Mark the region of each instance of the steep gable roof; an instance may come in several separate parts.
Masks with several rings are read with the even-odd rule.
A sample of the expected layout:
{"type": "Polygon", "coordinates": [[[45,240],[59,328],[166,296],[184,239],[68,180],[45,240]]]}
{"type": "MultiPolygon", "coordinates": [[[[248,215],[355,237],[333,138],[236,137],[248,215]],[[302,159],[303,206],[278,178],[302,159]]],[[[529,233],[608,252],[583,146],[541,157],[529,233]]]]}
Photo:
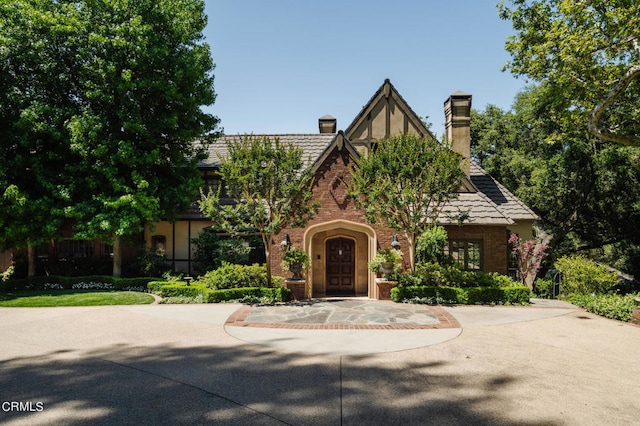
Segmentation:
{"type": "MultiPolygon", "coordinates": [[[[242,135],[220,137],[210,145],[208,158],[199,163],[200,168],[216,168],[220,166],[220,158],[228,154],[227,141],[248,136],[277,138],[284,143],[291,143],[303,150],[303,157],[314,172],[336,147],[339,151],[345,150],[356,160],[361,156],[358,148],[379,139],[383,139],[395,134],[412,132],[422,137],[433,136],[387,78],[346,130],[335,133],[302,134],[242,135]],[[401,124],[401,128],[396,129],[392,126],[401,124]]],[[[539,220],[538,216],[515,196],[478,165],[471,160],[469,178],[465,179],[457,199],[447,203],[440,218],[441,224],[456,224],[459,214],[468,214],[468,220],[464,223],[484,225],[510,225],[519,220],[539,220]]],[[[465,93],[457,92],[453,95],[465,93]]]]}
{"type": "Polygon", "coordinates": [[[360,156],[359,152],[345,136],[343,131],[339,131],[329,145],[327,145],[325,149],[321,155],[317,157],[312,166],[312,172],[315,173],[322,164],[336,147],[339,151],[346,150],[352,158],[357,160],[360,156]]]}
{"type": "Polygon", "coordinates": [[[410,107],[387,78],[382,85],[362,109],[345,131],[346,137],[356,145],[360,143],[370,143],[376,140],[385,139],[395,134],[401,134],[414,133],[421,137],[434,136],[426,127],[419,117],[410,107]]]}
{"type": "MultiPolygon", "coordinates": [[[[433,134],[428,130],[420,118],[407,103],[387,78],[344,132],[347,139],[356,147],[369,147],[372,142],[386,139],[393,135],[408,134],[416,134],[419,138],[428,137],[435,138],[433,134]]],[[[461,192],[475,193],[476,189],[470,181],[465,177],[462,184],[461,192]]]]}

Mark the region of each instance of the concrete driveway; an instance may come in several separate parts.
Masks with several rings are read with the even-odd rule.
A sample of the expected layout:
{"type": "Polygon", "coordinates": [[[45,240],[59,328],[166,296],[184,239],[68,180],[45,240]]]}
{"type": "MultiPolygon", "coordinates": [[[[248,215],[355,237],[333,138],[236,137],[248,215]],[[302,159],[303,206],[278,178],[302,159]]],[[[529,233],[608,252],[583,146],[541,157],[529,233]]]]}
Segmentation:
{"type": "MultiPolygon", "coordinates": [[[[269,320],[260,326],[238,317],[242,305],[160,305],[51,308],[0,308],[0,424],[290,424],[294,425],[429,424],[627,425],[640,423],[640,327],[594,316],[570,305],[546,305],[541,301],[531,307],[439,307],[458,322],[444,328],[429,327],[429,320],[416,329],[362,327],[339,329],[280,328],[269,320]]],[[[376,302],[384,310],[390,309],[388,302],[376,302]]]]}

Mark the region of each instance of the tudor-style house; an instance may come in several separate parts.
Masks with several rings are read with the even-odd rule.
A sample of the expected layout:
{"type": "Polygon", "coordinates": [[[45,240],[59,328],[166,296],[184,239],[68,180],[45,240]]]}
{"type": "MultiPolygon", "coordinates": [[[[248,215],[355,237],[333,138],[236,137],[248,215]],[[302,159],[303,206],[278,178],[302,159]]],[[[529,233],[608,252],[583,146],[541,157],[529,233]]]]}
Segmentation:
{"type": "MultiPolygon", "coordinates": [[[[412,133],[420,137],[432,137],[431,133],[390,82],[386,80],[346,129],[338,131],[336,119],[327,115],[319,119],[319,133],[268,135],[302,148],[305,157],[311,157],[314,178],[313,195],[321,204],[320,210],[305,228],[286,229],[271,242],[278,247],[285,233],[290,237],[291,245],[307,252],[313,264],[306,278],[305,297],[320,297],[332,294],[348,294],[378,298],[375,275],[368,270],[367,264],[380,248],[389,247],[396,233],[406,258],[408,258],[408,247],[400,232],[367,223],[362,212],[348,199],[343,181],[349,179],[349,166],[376,143],[382,143],[392,135],[412,133]]],[[[533,222],[538,219],[537,215],[470,159],[470,126],[471,94],[456,92],[445,101],[446,137],[454,143],[452,147],[466,159],[463,163],[466,178],[458,197],[447,205],[440,221],[448,232],[450,253],[463,269],[507,274],[509,261],[508,235],[513,232],[526,239],[531,238],[533,222]],[[469,218],[461,225],[452,217],[455,212],[466,212],[469,218]]],[[[192,255],[194,248],[191,240],[212,226],[210,222],[195,208],[181,216],[178,221],[156,223],[153,232],[147,231],[144,239],[149,248],[162,247],[177,270],[193,275],[192,255]]],[[[200,164],[204,177],[214,176],[219,163],[219,155],[226,153],[226,141],[232,136],[225,136],[210,146],[208,158],[200,164]]],[[[275,275],[287,273],[280,270],[282,252],[274,248],[272,252],[272,269],[275,275]]]]}

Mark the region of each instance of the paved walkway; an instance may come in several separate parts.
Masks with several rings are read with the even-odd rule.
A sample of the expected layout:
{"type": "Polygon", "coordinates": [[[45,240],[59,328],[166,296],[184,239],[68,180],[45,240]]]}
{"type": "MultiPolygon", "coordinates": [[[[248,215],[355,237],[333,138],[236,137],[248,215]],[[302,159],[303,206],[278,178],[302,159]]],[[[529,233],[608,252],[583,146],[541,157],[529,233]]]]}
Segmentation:
{"type": "Polygon", "coordinates": [[[399,351],[433,345],[458,337],[463,329],[456,316],[463,320],[466,327],[548,318],[572,312],[576,307],[565,302],[535,300],[531,307],[508,307],[464,306],[448,307],[411,304],[399,304],[389,301],[380,301],[363,298],[332,298],[299,302],[295,304],[268,306],[243,306],[225,321],[225,329],[228,334],[242,341],[267,346],[282,351],[329,355],[361,355],[399,351]],[[367,332],[353,332],[356,330],[367,330],[367,332]]]}
{"type": "Polygon", "coordinates": [[[357,299],[343,301],[315,302],[293,308],[284,306],[247,308],[241,305],[155,305],[49,308],[0,308],[0,425],[80,424],[289,424],[293,425],[428,424],[626,425],[639,422],[637,404],[640,387],[640,328],[593,315],[573,306],[540,301],[529,307],[497,307],[475,306],[420,307],[357,299]],[[354,327],[333,330],[337,323],[354,327]],[[458,321],[444,327],[443,319],[458,321]]]}

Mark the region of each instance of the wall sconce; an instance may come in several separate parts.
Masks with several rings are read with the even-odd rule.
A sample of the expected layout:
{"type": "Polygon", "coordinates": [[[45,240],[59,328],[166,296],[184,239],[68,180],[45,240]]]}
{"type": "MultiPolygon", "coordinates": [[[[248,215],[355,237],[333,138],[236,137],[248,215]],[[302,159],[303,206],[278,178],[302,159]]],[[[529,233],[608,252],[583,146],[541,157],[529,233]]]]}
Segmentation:
{"type": "Polygon", "coordinates": [[[291,244],[290,238],[288,233],[285,233],[282,241],[280,244],[281,249],[285,251],[287,251],[291,244]]]}
{"type": "Polygon", "coordinates": [[[400,244],[399,242],[396,234],[395,233],[392,237],[391,247],[394,249],[399,250],[400,248],[400,244]]]}

